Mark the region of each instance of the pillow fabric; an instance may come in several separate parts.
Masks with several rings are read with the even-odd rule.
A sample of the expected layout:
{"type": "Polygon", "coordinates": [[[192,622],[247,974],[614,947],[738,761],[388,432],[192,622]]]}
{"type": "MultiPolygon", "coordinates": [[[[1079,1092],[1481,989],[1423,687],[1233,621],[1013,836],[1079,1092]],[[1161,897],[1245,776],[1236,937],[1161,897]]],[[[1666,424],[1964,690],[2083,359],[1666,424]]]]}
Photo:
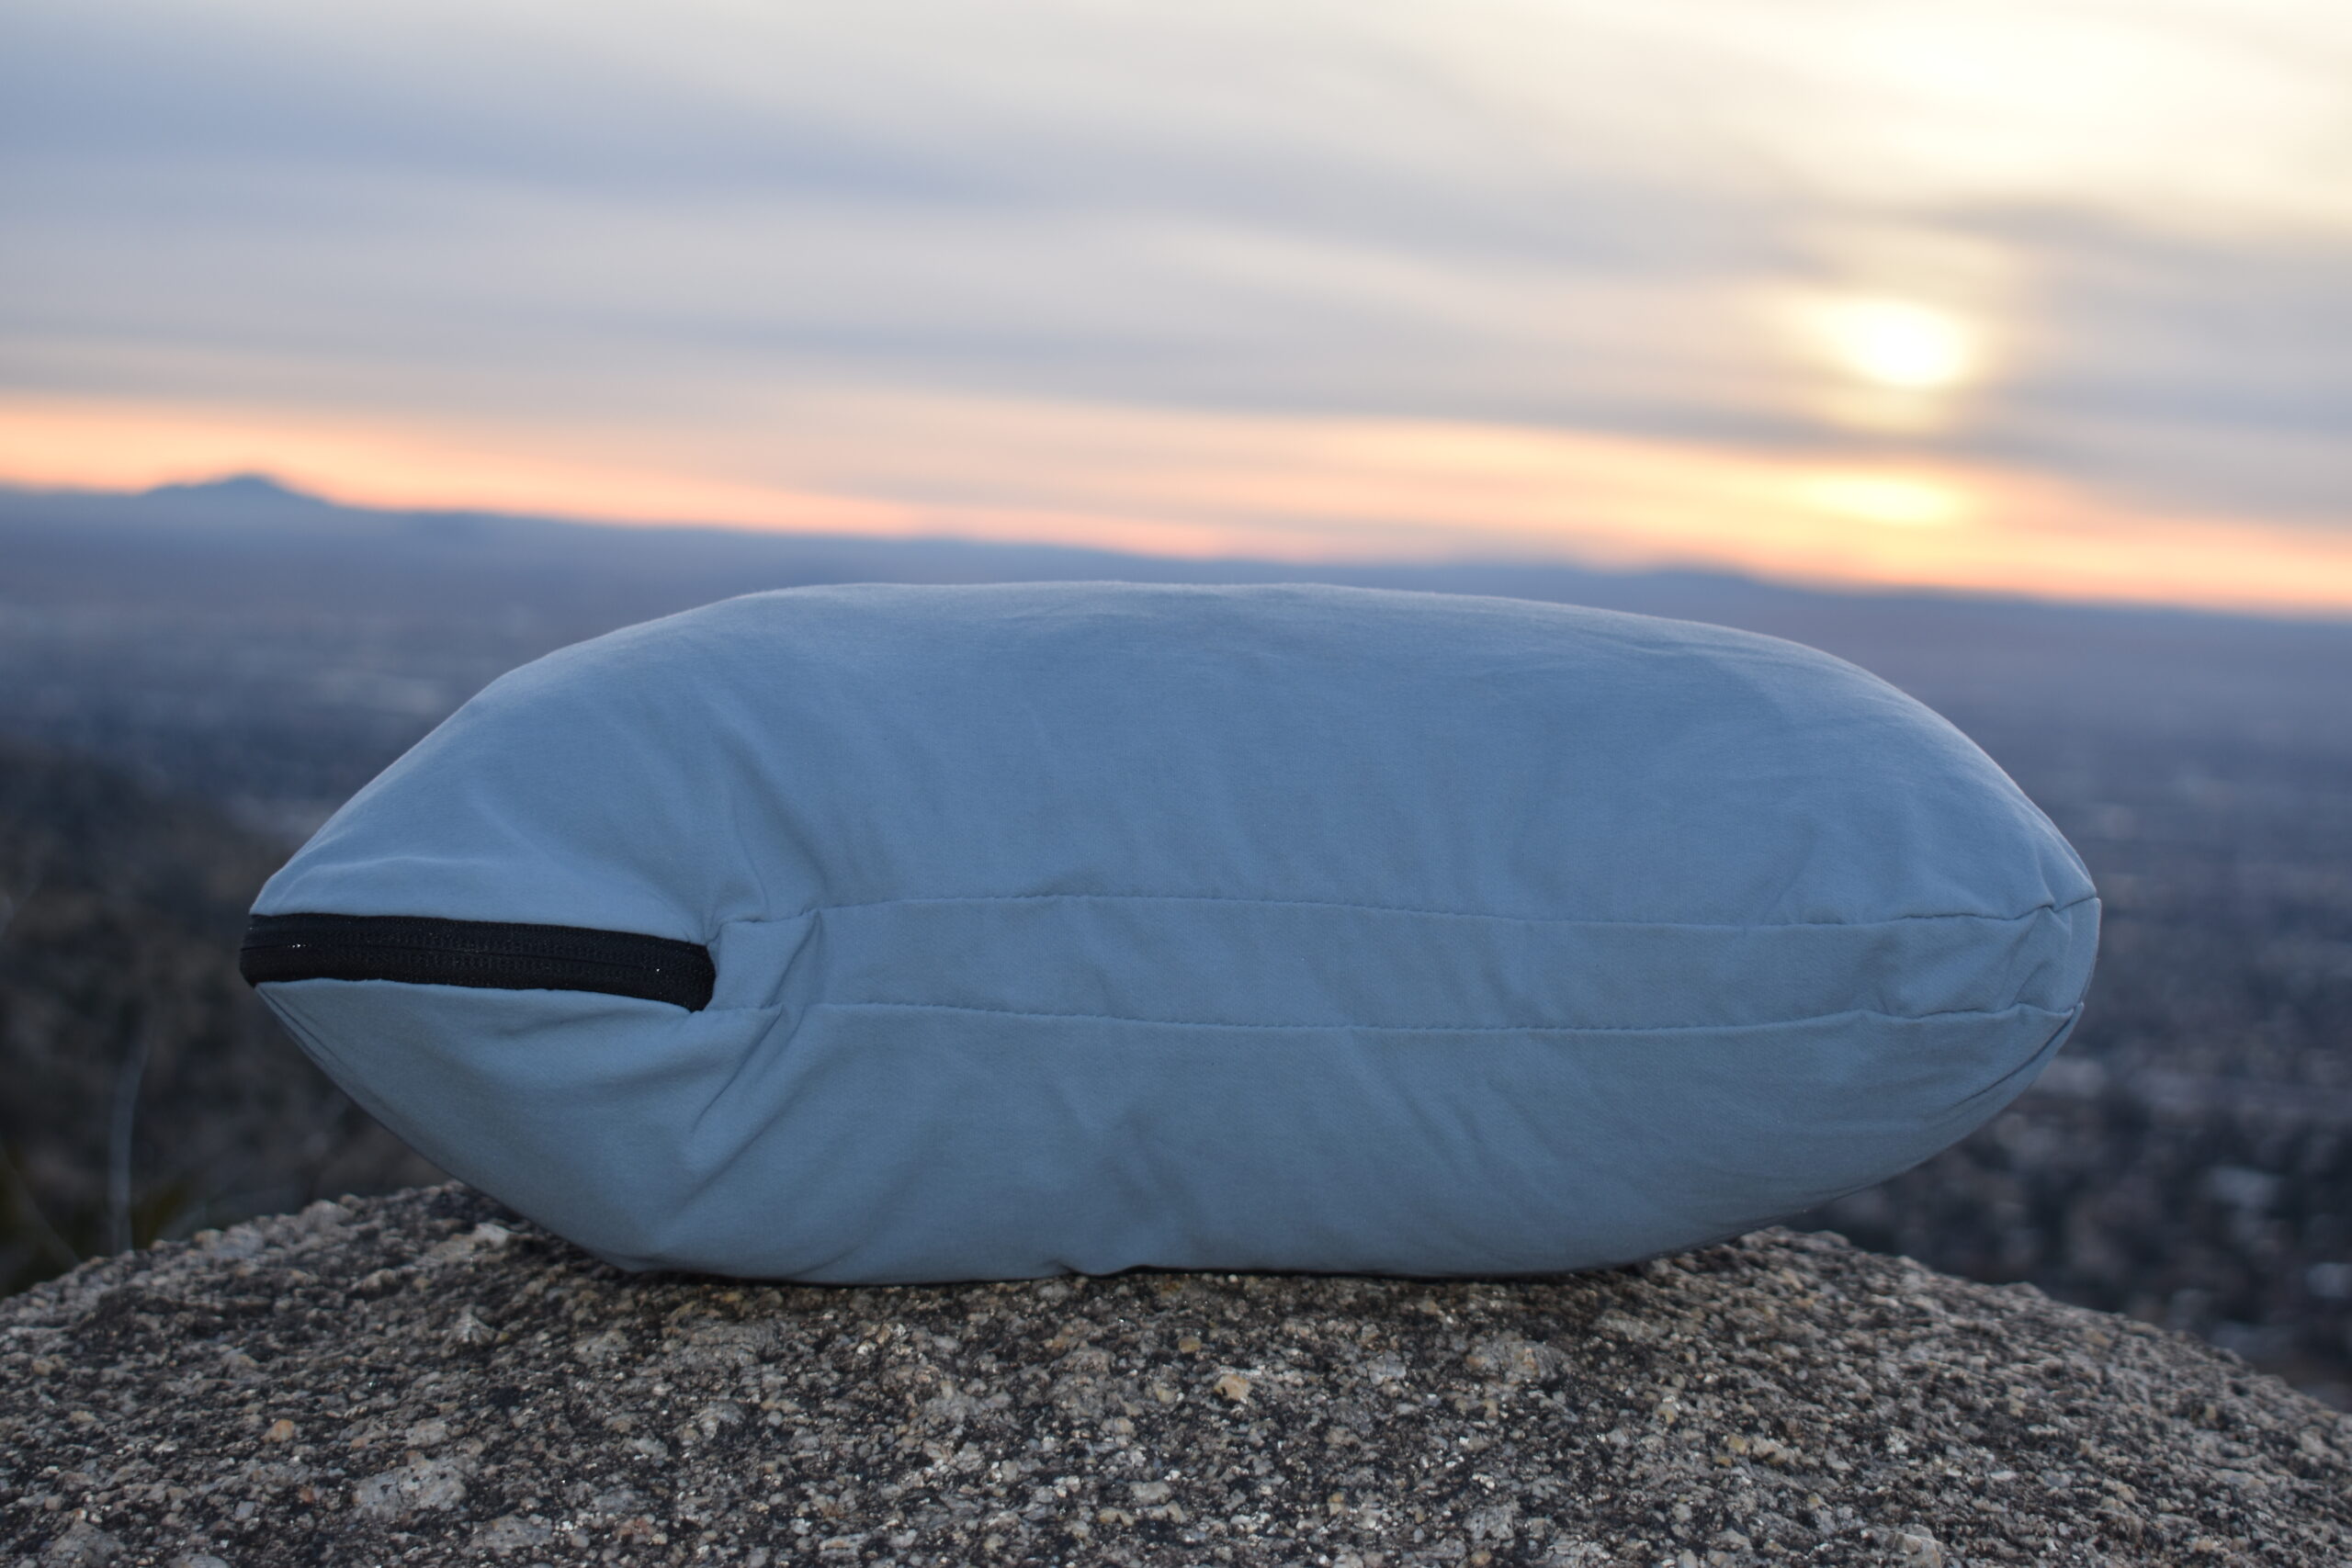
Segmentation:
{"type": "Polygon", "coordinates": [[[496,681],[342,808],[261,893],[245,971],[312,1056],[364,1105],[442,1167],[618,1265],[850,1283],[1022,1277],[1152,1267],[1454,1275],[1567,1270],[1631,1260],[1734,1235],[1906,1169],[1984,1122],[2029,1084],[2075,1021],[2095,953],[2098,905],[2084,866],[2048,820],[1982,751],[1929,710],[1856,667],[1790,642],[1701,625],[1513,601],[1306,586],[1201,587],[1095,584],[803,588],[739,598],[570,647],[496,681]]]}

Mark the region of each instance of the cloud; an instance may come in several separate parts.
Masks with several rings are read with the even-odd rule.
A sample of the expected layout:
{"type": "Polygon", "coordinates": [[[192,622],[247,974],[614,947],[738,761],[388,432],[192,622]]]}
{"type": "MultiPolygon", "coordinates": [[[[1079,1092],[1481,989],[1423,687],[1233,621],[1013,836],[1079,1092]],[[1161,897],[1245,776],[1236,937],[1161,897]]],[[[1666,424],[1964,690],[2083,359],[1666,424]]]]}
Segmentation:
{"type": "MultiPolygon", "coordinates": [[[[2294,525],[2349,522],[2339,435],[2352,395],[2352,190],[2339,175],[2352,149],[2352,22],[2324,0],[2156,0],[2131,8],[2018,0],[1600,5],[1597,0],[874,0],[859,6],[775,6],[734,0],[424,0],[401,7],[20,0],[0,62],[0,386],[15,407],[166,409],[192,422],[311,409],[349,429],[467,428],[465,448],[546,454],[548,430],[594,430],[604,453],[701,496],[856,492],[883,508],[951,495],[1009,518],[1062,507],[1066,476],[1038,473],[1025,497],[972,446],[951,442],[921,468],[844,479],[775,423],[815,406],[1053,410],[1075,430],[1086,411],[1246,444],[1250,420],[1683,444],[1691,463],[1949,469],[2066,489],[2114,510],[2294,525]],[[1916,389],[1865,386],[1804,323],[1854,302],[1890,301],[1966,339],[1971,377],[1916,389]]],[[[1170,473],[1158,500],[1126,494],[1120,515],[1231,531],[1170,473]]]]}

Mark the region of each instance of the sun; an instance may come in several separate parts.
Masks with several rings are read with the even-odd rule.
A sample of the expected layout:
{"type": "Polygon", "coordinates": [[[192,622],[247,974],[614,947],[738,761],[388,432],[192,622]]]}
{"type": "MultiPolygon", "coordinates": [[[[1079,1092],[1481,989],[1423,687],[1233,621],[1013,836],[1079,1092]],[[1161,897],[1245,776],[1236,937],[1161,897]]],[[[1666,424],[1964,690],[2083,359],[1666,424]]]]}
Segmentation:
{"type": "Polygon", "coordinates": [[[1983,358],[1978,331],[1961,316],[1928,306],[1895,299],[1846,300],[1822,308],[1817,322],[1826,348],[1838,367],[1871,386],[1898,391],[1934,392],[1960,386],[1976,375],[1983,358]]]}

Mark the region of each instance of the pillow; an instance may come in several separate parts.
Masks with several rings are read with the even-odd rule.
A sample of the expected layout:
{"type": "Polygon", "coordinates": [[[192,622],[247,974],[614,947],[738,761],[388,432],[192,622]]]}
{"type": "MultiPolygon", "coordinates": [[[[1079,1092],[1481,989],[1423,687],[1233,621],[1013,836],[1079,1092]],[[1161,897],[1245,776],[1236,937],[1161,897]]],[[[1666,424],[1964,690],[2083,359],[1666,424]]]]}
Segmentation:
{"type": "Polygon", "coordinates": [[[571,647],[499,679],[345,805],[262,891],[245,972],[312,1056],[361,1103],[440,1166],[616,1264],[819,1281],[892,1282],[1170,1268],[1504,1275],[1613,1265],[1736,1234],[1905,1170],[1984,1122],[2029,1084],[2075,1022],[2092,964],[2098,907],[2082,863],[2018,788],[1950,724],[1865,671],[1793,643],[1706,626],[1498,599],[1301,586],[1063,584],[803,588],[736,599],[571,647]]]}

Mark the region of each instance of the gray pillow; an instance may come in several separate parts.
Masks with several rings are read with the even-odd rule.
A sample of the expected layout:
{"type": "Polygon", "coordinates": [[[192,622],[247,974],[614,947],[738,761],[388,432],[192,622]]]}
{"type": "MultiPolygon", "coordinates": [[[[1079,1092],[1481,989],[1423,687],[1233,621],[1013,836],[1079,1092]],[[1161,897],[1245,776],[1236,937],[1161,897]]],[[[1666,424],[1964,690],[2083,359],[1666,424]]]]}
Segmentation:
{"type": "Polygon", "coordinates": [[[2093,962],[2098,904],[2081,863],[2041,813],[1958,730],[1869,673],[1799,645],[1714,627],[1532,603],[1325,588],[1056,585],[810,588],[741,598],[570,648],[498,680],[345,807],[263,891],[246,971],[310,1053],[359,1100],[443,1167],[619,1265],[832,1281],[930,1280],[1157,1267],[1479,1274],[1572,1269],[1634,1259],[1741,1232],[1907,1168],[1984,1122],[2030,1082],[2075,1022],[2093,962]]]}

